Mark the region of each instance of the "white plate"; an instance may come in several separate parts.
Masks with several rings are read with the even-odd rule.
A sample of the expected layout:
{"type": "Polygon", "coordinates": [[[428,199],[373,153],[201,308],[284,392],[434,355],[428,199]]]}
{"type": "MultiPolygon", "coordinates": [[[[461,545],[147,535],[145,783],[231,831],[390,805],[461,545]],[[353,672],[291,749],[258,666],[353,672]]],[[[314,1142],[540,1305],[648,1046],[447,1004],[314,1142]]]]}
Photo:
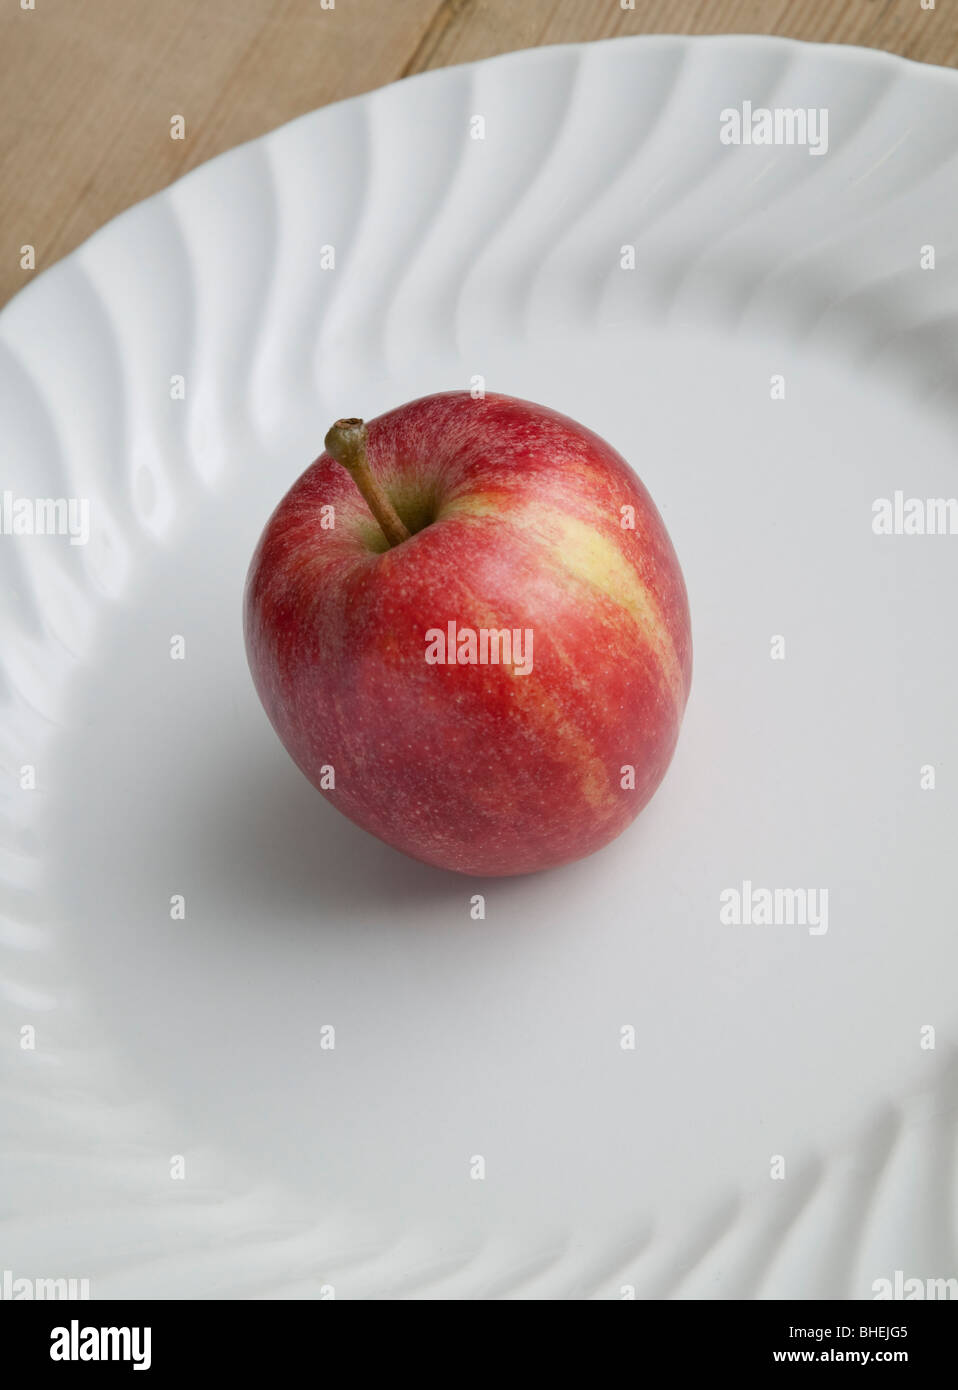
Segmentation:
{"type": "Polygon", "coordinates": [[[1,1263],[18,1277],[90,1277],[94,1296],[583,1297],[871,1296],[878,1278],[956,1276],[957,939],[953,879],[958,773],[954,599],[958,537],[874,535],[875,498],[953,496],[958,366],[958,83],[952,74],[864,51],[744,38],[656,38],[537,50],[424,76],[315,113],[209,164],[111,224],[19,295],[2,315],[3,486],[18,497],[90,498],[93,534],[85,548],[62,537],[0,536],[4,796],[0,933],[4,1140],[1,1263]],[[329,421],[473,381],[557,407],[601,433],[634,464],[662,510],[688,579],[696,645],[694,688],[674,766],[637,825],[599,855],[547,876],[477,883],[409,861],[340,818],[305,781],[274,738],[247,674],[239,620],[245,568],[269,510],[318,451],[329,421]],[[828,889],[828,929],[721,924],[719,894],[748,880],[758,887],[828,889]],[[757,107],[829,109],[829,150],[721,143],[721,111],[757,107]],[[485,921],[470,918],[473,893],[486,894],[485,921]]]}

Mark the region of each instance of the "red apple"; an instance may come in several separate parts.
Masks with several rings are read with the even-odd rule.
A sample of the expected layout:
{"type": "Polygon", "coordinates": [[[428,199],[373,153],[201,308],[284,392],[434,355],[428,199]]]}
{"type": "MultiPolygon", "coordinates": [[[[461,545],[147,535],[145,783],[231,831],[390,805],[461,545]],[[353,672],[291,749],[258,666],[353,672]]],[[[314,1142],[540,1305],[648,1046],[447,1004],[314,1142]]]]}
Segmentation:
{"type": "Polygon", "coordinates": [[[342,420],[328,432],[325,451],[290,489],[266,526],[251,564],[245,596],[246,645],[253,679],[269,718],[293,760],[334,806],[367,831],[421,861],[472,875],[514,875],[552,867],[588,854],[609,842],[633,821],[658,786],[671,760],[691,683],[691,636],[685,585],[671,542],[650,496],[620,455],[593,432],[548,408],[503,396],[447,392],[412,401],[369,422],[342,420]]]}

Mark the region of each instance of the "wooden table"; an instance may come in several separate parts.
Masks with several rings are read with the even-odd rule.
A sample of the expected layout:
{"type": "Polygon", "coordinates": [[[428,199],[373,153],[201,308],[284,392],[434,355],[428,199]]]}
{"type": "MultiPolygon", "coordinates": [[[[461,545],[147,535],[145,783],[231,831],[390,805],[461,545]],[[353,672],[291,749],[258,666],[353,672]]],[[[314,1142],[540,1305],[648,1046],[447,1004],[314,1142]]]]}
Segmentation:
{"type": "Polygon", "coordinates": [[[7,0],[0,14],[0,304],[36,273],[21,265],[21,247],[33,245],[38,271],[64,255],[115,214],[220,152],[324,104],[426,70],[532,46],[648,32],[706,33],[748,32],[879,47],[922,61],[958,66],[958,4],[953,0],[634,0],[634,9],[622,9],[621,0],[80,0],[7,0]],[[185,139],[171,139],[171,117],[183,116],[185,139]]]}

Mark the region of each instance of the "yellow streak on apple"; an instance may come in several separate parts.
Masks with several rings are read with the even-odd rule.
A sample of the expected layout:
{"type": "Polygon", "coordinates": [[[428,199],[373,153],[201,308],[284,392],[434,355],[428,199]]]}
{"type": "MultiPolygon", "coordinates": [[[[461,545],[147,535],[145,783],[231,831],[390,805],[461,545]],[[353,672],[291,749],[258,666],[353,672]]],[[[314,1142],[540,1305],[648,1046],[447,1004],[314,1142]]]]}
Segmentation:
{"type": "Polygon", "coordinates": [[[657,605],[617,544],[589,523],[537,503],[503,512],[501,495],[494,501],[481,493],[458,498],[443,511],[444,516],[465,515],[481,518],[495,516],[499,522],[532,532],[555,568],[596,589],[624,609],[636,622],[657,660],[677,709],[682,710],[684,699],[684,686],[681,668],[673,642],[657,605]]]}

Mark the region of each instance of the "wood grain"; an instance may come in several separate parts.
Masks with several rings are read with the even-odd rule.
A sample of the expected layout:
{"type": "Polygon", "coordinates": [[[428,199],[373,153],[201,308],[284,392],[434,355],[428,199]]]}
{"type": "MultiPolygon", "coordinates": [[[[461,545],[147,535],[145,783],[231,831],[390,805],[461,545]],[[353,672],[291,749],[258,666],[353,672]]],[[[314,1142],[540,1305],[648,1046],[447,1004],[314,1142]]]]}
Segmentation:
{"type": "Polygon", "coordinates": [[[923,10],[918,0],[779,0],[634,0],[634,9],[623,9],[619,0],[546,0],[522,5],[515,0],[446,0],[434,17],[406,73],[478,59],[516,48],[645,33],[748,33],[780,35],[812,41],[842,43],[882,48],[917,60],[952,66],[958,65],[958,9],[947,0],[936,0],[935,10],[923,10]]]}
{"type": "Polygon", "coordinates": [[[620,0],[332,0],[257,0],[37,0],[6,1],[0,20],[3,93],[0,105],[0,304],[18,290],[34,272],[20,268],[22,245],[35,246],[37,272],[62,257],[112,216],[214,155],[326,103],[423,71],[526,47],[642,33],[762,33],[878,47],[928,62],[958,67],[958,7],[944,0],[922,10],[920,0],[634,0],[634,9],[623,9],[620,0]],[[171,139],[171,117],[184,117],[185,139],[171,139]]]}

